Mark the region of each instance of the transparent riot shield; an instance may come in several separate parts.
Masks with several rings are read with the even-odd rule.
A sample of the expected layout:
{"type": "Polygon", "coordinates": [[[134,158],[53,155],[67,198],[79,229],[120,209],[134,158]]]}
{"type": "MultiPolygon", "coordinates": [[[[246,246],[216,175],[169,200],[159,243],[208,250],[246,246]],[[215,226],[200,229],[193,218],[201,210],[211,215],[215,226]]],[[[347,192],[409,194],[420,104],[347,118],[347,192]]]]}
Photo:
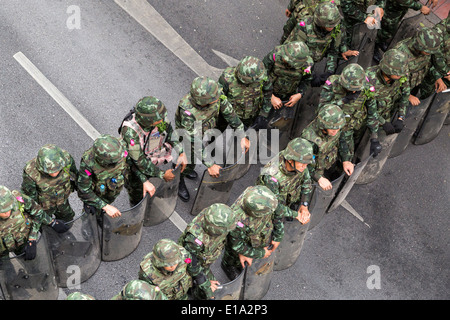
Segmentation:
{"type": "Polygon", "coordinates": [[[43,226],[43,233],[47,235],[49,246],[59,288],[60,287],[66,287],[84,282],[88,279],[95,273],[99,266],[101,261],[100,250],[100,242],[96,219],[94,215],[83,212],[71,221],[66,223],[70,228],[66,233],[58,233],[48,226],[43,226]]]}
{"type": "Polygon", "coordinates": [[[295,264],[301,252],[303,245],[305,237],[309,227],[309,223],[305,224],[301,224],[297,219],[285,218],[283,222],[284,224],[284,235],[282,240],[280,244],[273,254],[275,255],[274,264],[274,270],[277,271],[288,269],[290,267],[295,264]]]}
{"type": "Polygon", "coordinates": [[[54,269],[51,259],[46,236],[43,232],[37,242],[36,258],[32,260],[25,260],[25,253],[17,255],[10,253],[9,257],[4,257],[0,262],[0,286],[5,300],[57,300],[59,291],[56,281],[54,269]]]}
{"type": "Polygon", "coordinates": [[[434,95],[431,96],[421,101],[421,102],[418,106],[408,105],[407,111],[404,122],[404,127],[398,135],[396,140],[389,155],[389,158],[393,158],[400,155],[408,146],[413,136],[416,131],[434,98],[434,95]]]}
{"type": "Polygon", "coordinates": [[[291,129],[293,125],[297,108],[298,108],[298,103],[292,107],[284,106],[287,101],[283,101],[283,107],[279,109],[275,110],[276,109],[271,109],[271,113],[269,115],[269,119],[268,129],[279,129],[278,145],[280,150],[284,149],[290,141],[291,129]]]}
{"type": "Polygon", "coordinates": [[[327,208],[327,213],[334,211],[345,199],[357,180],[359,176],[364,169],[367,164],[372,157],[371,154],[369,157],[355,165],[354,171],[351,176],[345,175],[345,180],[342,184],[340,190],[337,190],[336,196],[334,198],[328,209],[327,208]]]}
{"type": "Polygon", "coordinates": [[[102,261],[116,261],[124,258],[133,252],[140,243],[146,208],[147,207],[149,195],[148,194],[135,206],[126,210],[121,210],[121,216],[112,219],[109,215],[102,213],[103,217],[102,230],[102,261]]]}
{"type": "Polygon", "coordinates": [[[241,298],[243,284],[245,272],[244,268],[241,273],[238,277],[231,281],[224,283],[220,282],[220,286],[219,287],[214,293],[214,299],[217,300],[241,300],[242,296],[241,298]]]}
{"type": "Polygon", "coordinates": [[[416,15],[402,20],[398,28],[396,33],[392,39],[388,47],[388,50],[393,48],[397,43],[407,38],[414,36],[417,30],[423,25],[426,20],[426,16],[421,13],[416,15]]]}
{"type": "Polygon", "coordinates": [[[175,177],[172,181],[166,182],[157,178],[152,178],[148,180],[155,186],[156,190],[155,194],[150,198],[148,197],[145,211],[144,222],[144,226],[155,226],[169,219],[175,209],[180,178],[181,166],[177,166],[173,171],[175,177]]]}
{"type": "MultiPolygon", "coordinates": [[[[383,167],[389,155],[397,137],[399,133],[395,133],[390,135],[386,135],[384,130],[379,130],[378,134],[380,143],[382,147],[381,152],[375,157],[370,159],[363,170],[360,174],[355,184],[367,184],[373,182],[377,178],[383,167]]],[[[370,145],[369,141],[370,135],[369,130],[367,130],[356,151],[357,158],[362,159],[369,157],[370,153],[370,145]]]]}
{"type": "Polygon", "coordinates": [[[445,93],[441,93],[437,94],[430,107],[425,117],[414,141],[414,145],[420,145],[428,143],[434,139],[439,133],[446,119],[449,112],[450,96],[450,92],[445,93]]]}
{"type": "Polygon", "coordinates": [[[251,266],[246,265],[245,271],[245,275],[243,287],[242,292],[242,300],[259,300],[263,298],[267,293],[270,287],[271,281],[273,276],[273,272],[275,256],[273,253],[269,257],[260,259],[254,259],[251,266]]]}

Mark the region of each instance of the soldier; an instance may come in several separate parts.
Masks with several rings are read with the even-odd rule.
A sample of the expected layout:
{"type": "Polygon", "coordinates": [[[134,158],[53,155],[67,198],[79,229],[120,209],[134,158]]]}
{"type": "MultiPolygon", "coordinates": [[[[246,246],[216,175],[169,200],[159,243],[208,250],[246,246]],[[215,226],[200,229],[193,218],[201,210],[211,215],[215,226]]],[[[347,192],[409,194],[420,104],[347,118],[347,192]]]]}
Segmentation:
{"type": "Polygon", "coordinates": [[[196,177],[195,168],[195,158],[203,160],[203,162],[208,169],[208,173],[214,177],[219,177],[221,167],[209,158],[207,153],[204,148],[196,148],[196,146],[202,146],[203,135],[207,130],[216,128],[220,113],[236,132],[236,136],[240,139],[242,149],[248,150],[250,146],[249,140],[244,137],[244,125],[234,111],[232,106],[216,81],[213,80],[208,77],[197,77],[192,81],[190,93],[186,94],[180,101],[175,116],[176,129],[183,129],[189,137],[189,146],[184,145],[184,150],[190,149],[190,154],[187,155],[188,163],[180,178],[178,194],[182,201],[187,202],[191,198],[185,184],[184,178],[196,177]]]}
{"type": "Polygon", "coordinates": [[[152,285],[145,281],[141,280],[132,280],[125,285],[120,293],[111,298],[111,300],[168,300],[166,296],[162,293],[158,286],[152,285]]]}
{"type": "Polygon", "coordinates": [[[277,197],[265,186],[250,186],[241,194],[231,207],[237,214],[239,221],[235,229],[229,232],[221,265],[227,276],[232,280],[236,278],[242,271],[245,266],[246,261],[250,267],[253,259],[268,258],[279,245],[284,235],[283,216],[281,210],[276,210],[278,205],[277,197]]]}
{"type": "Polygon", "coordinates": [[[72,301],[72,300],[76,301],[81,300],[97,300],[91,295],[79,292],[73,292],[68,295],[65,300],[72,301]]]}
{"type": "Polygon", "coordinates": [[[347,46],[342,40],[341,16],[338,8],[335,3],[325,2],[317,5],[313,16],[305,16],[296,26],[284,43],[295,41],[303,41],[308,47],[311,53],[314,63],[320,62],[323,58],[327,57],[327,63],[325,72],[321,74],[315,73],[311,85],[315,87],[322,85],[330,75],[334,74],[336,69],[339,55],[346,60],[351,56],[359,55],[359,51],[348,50],[347,46]]]}
{"type": "Polygon", "coordinates": [[[309,222],[310,217],[309,206],[312,190],[311,178],[307,166],[314,163],[312,144],[307,140],[300,138],[295,138],[288,143],[287,147],[276,156],[268,163],[264,167],[255,184],[265,186],[277,197],[279,205],[277,210],[281,210],[283,216],[297,218],[301,224],[305,224],[309,222]]]}
{"type": "Polygon", "coordinates": [[[441,45],[440,37],[437,32],[430,28],[423,28],[416,32],[415,36],[405,39],[396,44],[394,48],[406,54],[408,58],[408,63],[407,61],[409,86],[411,90],[411,93],[409,97],[409,102],[414,106],[420,105],[420,100],[415,96],[419,86],[422,82],[426,74],[430,69],[433,63],[431,55],[438,53],[441,45]]]}
{"type": "Polygon", "coordinates": [[[13,252],[18,255],[25,251],[25,260],[33,260],[36,256],[36,250],[38,234],[42,224],[51,226],[56,232],[61,233],[66,232],[68,229],[62,220],[54,219],[42,210],[33,199],[22,193],[16,190],[10,191],[6,186],[0,186],[0,258],[7,256],[9,252],[13,252]]]}
{"type": "Polygon", "coordinates": [[[309,49],[304,42],[296,41],[282,45],[276,47],[264,57],[263,62],[268,72],[270,78],[273,84],[273,93],[271,99],[272,106],[276,109],[282,108],[283,104],[287,107],[293,107],[300,100],[304,93],[310,85],[311,79],[311,68],[313,64],[309,49]]]}
{"type": "MultiPolygon", "coordinates": [[[[183,171],[187,163],[186,155],[182,152],[182,145],[175,136],[175,133],[169,120],[165,105],[157,98],[150,96],[146,96],[141,99],[125,118],[118,132],[126,143],[131,161],[148,179],[152,177],[157,177],[166,181],[170,181],[175,178],[171,168],[164,171],[157,167],[172,161],[172,149],[174,148],[179,157],[176,163],[182,165],[181,171],[183,171]]],[[[135,171],[131,170],[128,183],[130,187],[128,190],[131,204],[133,206],[139,203],[142,198],[143,193],[141,180],[136,176],[135,171]]]]}
{"type": "Polygon", "coordinates": [[[340,75],[331,75],[323,87],[318,108],[319,109],[326,104],[334,104],[340,107],[345,115],[346,124],[342,130],[340,138],[340,150],[343,152],[340,154],[342,161],[346,161],[353,162],[355,146],[360,140],[367,126],[371,133],[371,145],[375,157],[381,151],[381,147],[374,148],[379,145],[378,136],[378,124],[377,105],[372,96],[371,86],[370,86],[364,70],[360,65],[354,63],[346,66],[340,75]]]}
{"type": "MultiPolygon", "coordinates": [[[[393,38],[398,28],[400,22],[408,11],[410,9],[418,11],[419,9],[422,14],[427,15],[431,12],[430,8],[425,5],[422,5],[419,1],[411,0],[386,0],[385,14],[381,23],[381,27],[378,31],[375,45],[374,60],[378,62],[382,59],[382,54],[379,50],[385,52],[389,45],[389,41],[393,38]]],[[[432,0],[432,9],[437,5],[438,0],[432,0]]]]}
{"type": "MultiPolygon", "coordinates": [[[[271,109],[272,84],[267,74],[266,68],[261,60],[252,56],[246,56],[238,63],[236,67],[229,67],[224,70],[218,81],[222,88],[224,94],[233,107],[235,112],[247,128],[255,124],[255,128],[264,129],[267,127],[267,118],[271,109]]],[[[228,124],[224,118],[220,115],[218,129],[223,132],[228,124]]]]}
{"type": "Polygon", "coordinates": [[[94,141],[93,146],[84,152],[80,164],[80,170],[78,180],[78,196],[84,203],[86,213],[96,213],[100,219],[102,211],[114,218],[118,217],[122,214],[117,208],[111,205],[118,196],[122,190],[127,181],[130,170],[135,170],[135,173],[143,185],[144,196],[147,191],[152,197],[156,189],[147,179],[145,175],[131,165],[126,147],[126,143],[121,139],[116,138],[110,135],[102,135],[94,141]]]}
{"type": "Polygon", "coordinates": [[[69,202],[69,196],[76,188],[76,184],[78,173],[75,163],[71,155],[66,151],[52,144],[45,144],[38,152],[37,157],[32,159],[27,162],[23,170],[23,179],[21,187],[22,192],[34,200],[50,216],[54,215],[58,218],[67,222],[73,219],[75,214],[69,202]]]}
{"type": "Polygon", "coordinates": [[[191,274],[194,280],[193,295],[196,299],[207,300],[214,299],[214,292],[220,284],[216,279],[210,268],[210,267],[219,257],[222,253],[224,248],[227,235],[235,226],[236,222],[236,213],[226,205],[217,203],[210,206],[204,209],[192,220],[178,240],[178,244],[183,246],[192,255],[192,261],[191,274]]]}
{"type": "Polygon", "coordinates": [[[161,239],[154,245],[153,250],[144,257],[140,264],[139,279],[159,287],[168,300],[188,300],[188,290],[193,286],[192,277],[190,271],[192,258],[191,254],[181,246],[177,244],[172,240],[168,239],[161,239]]]}
{"type": "Polygon", "coordinates": [[[389,49],[384,55],[379,65],[370,67],[366,70],[366,74],[369,80],[370,85],[372,88],[373,100],[377,103],[378,126],[381,126],[387,135],[400,132],[404,126],[403,122],[406,114],[406,109],[409,104],[409,98],[410,90],[409,83],[406,77],[407,73],[407,65],[408,57],[400,51],[395,49],[389,49]],[[394,114],[397,114],[397,118],[392,120],[394,114]]]}
{"type": "MultiPolygon", "coordinates": [[[[301,137],[309,141],[313,144],[313,150],[315,157],[315,165],[311,164],[308,167],[313,180],[317,182],[323,190],[332,190],[332,185],[329,180],[331,173],[335,172],[339,158],[340,145],[339,142],[341,130],[345,125],[345,120],[343,111],[339,106],[332,104],[326,104],[319,111],[316,118],[303,130],[301,137]]],[[[343,160],[342,164],[344,172],[350,176],[353,172],[354,166],[352,162],[343,160]]]]}

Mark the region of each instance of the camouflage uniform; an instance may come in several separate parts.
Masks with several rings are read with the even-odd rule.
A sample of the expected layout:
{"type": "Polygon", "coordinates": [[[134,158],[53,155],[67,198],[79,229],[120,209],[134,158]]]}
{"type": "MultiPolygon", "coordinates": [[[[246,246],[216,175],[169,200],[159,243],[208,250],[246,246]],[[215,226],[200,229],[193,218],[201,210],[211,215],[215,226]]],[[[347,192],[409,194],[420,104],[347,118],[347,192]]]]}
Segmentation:
{"type": "Polygon", "coordinates": [[[196,299],[211,299],[214,295],[210,287],[210,280],[217,280],[209,267],[219,258],[223,251],[227,235],[235,226],[236,220],[236,213],[224,204],[213,204],[200,212],[187,227],[178,240],[178,244],[183,246],[186,250],[190,252],[192,257],[192,265],[191,272],[194,282],[193,294],[196,299]]]}
{"type": "Polygon", "coordinates": [[[38,234],[42,224],[51,225],[54,220],[39,207],[32,198],[16,190],[11,191],[4,186],[0,186],[0,213],[5,213],[11,210],[10,214],[8,218],[0,218],[0,258],[8,255],[9,251],[20,255],[25,248],[26,258],[33,259],[35,255],[35,251],[33,256],[29,256],[28,250],[35,250],[36,242],[38,238],[38,234]]]}
{"type": "Polygon", "coordinates": [[[281,242],[284,235],[283,218],[281,211],[277,210],[278,201],[275,195],[265,186],[251,186],[246,189],[238,198],[231,207],[236,213],[239,220],[235,229],[228,234],[225,249],[224,256],[221,264],[223,269],[231,280],[239,274],[242,267],[239,258],[239,254],[252,259],[259,259],[264,257],[265,253],[264,248],[270,246],[271,241],[281,242]]]}
{"type": "Polygon", "coordinates": [[[293,218],[297,217],[298,213],[295,207],[300,204],[304,204],[308,208],[312,191],[312,186],[310,174],[307,167],[303,172],[292,171],[288,171],[286,167],[286,161],[289,160],[306,164],[314,163],[312,146],[310,142],[301,138],[295,138],[289,142],[286,148],[282,151],[264,167],[256,181],[256,185],[262,185],[267,187],[277,198],[279,204],[277,210],[281,211],[283,216],[293,218]]]}
{"type": "Polygon", "coordinates": [[[172,161],[172,151],[173,147],[178,154],[182,154],[182,144],[178,142],[176,135],[168,118],[168,114],[165,106],[159,99],[149,96],[141,99],[125,118],[119,130],[119,133],[127,145],[130,160],[137,170],[131,170],[128,181],[130,202],[133,205],[137,204],[142,199],[143,191],[142,180],[137,176],[136,171],[144,174],[146,178],[157,177],[163,179],[164,173],[158,166],[172,161]],[[152,125],[161,120],[163,121],[156,126],[152,125]]]}
{"type": "MultiPolygon", "coordinates": [[[[84,203],[86,212],[96,213],[100,216],[103,207],[114,202],[122,190],[127,181],[131,163],[126,147],[126,143],[120,138],[118,139],[109,135],[102,135],[95,140],[93,146],[85,151],[81,159],[78,181],[78,196],[84,203]]],[[[145,175],[136,170],[136,174],[140,179],[143,184],[146,180],[145,175]]],[[[135,171],[135,168],[130,169],[135,171]]]]}
{"type": "Polygon", "coordinates": [[[190,271],[192,258],[190,253],[181,246],[177,245],[173,240],[167,239],[160,239],[155,245],[152,251],[144,257],[140,264],[139,279],[159,287],[168,300],[187,300],[188,296],[188,291],[193,285],[192,279],[190,271]],[[171,272],[164,269],[164,267],[176,266],[175,270],[171,272]]]}
{"type": "Polygon", "coordinates": [[[81,300],[96,300],[93,296],[79,292],[73,292],[68,295],[65,300],[72,301],[72,300],[76,301],[81,300]]]}
{"type": "Polygon", "coordinates": [[[319,4],[316,8],[313,16],[305,16],[296,26],[284,43],[288,43],[294,41],[303,41],[309,48],[314,63],[320,62],[323,58],[327,58],[326,72],[320,77],[325,81],[329,75],[334,74],[340,53],[344,53],[348,50],[347,45],[342,41],[343,29],[341,22],[341,16],[337,6],[333,3],[326,2],[319,4]],[[334,28],[329,32],[323,28],[334,28]]]}
{"type": "Polygon", "coordinates": [[[276,47],[264,57],[263,62],[273,85],[273,95],[279,98],[283,101],[289,100],[289,97],[297,93],[303,94],[310,86],[312,78],[310,69],[311,70],[313,63],[309,50],[305,43],[300,41],[296,41],[282,45],[276,47]]]}
{"type": "MultiPolygon", "coordinates": [[[[228,100],[233,107],[235,112],[247,128],[252,126],[259,116],[267,118],[271,108],[272,83],[268,77],[264,64],[257,58],[250,56],[246,56],[238,63],[236,67],[229,67],[224,70],[218,81],[221,86],[225,96],[227,96],[228,100]]],[[[218,127],[223,133],[228,123],[220,115],[218,127]]]]}
{"type": "Polygon", "coordinates": [[[332,170],[337,162],[340,151],[340,146],[339,142],[341,133],[341,129],[345,126],[345,120],[343,111],[339,106],[331,104],[323,106],[319,111],[317,116],[302,132],[301,137],[309,141],[313,144],[313,150],[315,158],[315,164],[307,165],[311,174],[312,179],[317,182],[324,175],[326,170],[332,170]],[[329,135],[326,133],[326,129],[339,130],[339,132],[334,136],[329,135]]]}
{"type": "Polygon", "coordinates": [[[22,192],[34,200],[50,216],[54,215],[59,219],[66,221],[72,220],[75,214],[69,203],[69,196],[76,188],[76,184],[78,173],[75,163],[71,155],[66,151],[52,144],[47,144],[40,149],[37,156],[26,163],[23,172],[23,179],[21,187],[22,192]],[[48,174],[59,173],[55,178],[48,174]]]}
{"type": "Polygon", "coordinates": [[[357,64],[350,64],[345,67],[340,75],[331,75],[323,87],[318,108],[319,109],[326,104],[334,104],[340,107],[345,115],[346,124],[342,130],[340,140],[340,148],[342,161],[348,161],[352,162],[354,156],[355,144],[361,139],[367,125],[370,131],[372,139],[377,139],[378,124],[377,107],[376,101],[372,97],[372,93],[364,69],[357,64]]]}
{"type": "Polygon", "coordinates": [[[150,284],[142,280],[133,280],[126,284],[120,293],[111,298],[111,300],[168,300],[158,287],[150,284]]]}

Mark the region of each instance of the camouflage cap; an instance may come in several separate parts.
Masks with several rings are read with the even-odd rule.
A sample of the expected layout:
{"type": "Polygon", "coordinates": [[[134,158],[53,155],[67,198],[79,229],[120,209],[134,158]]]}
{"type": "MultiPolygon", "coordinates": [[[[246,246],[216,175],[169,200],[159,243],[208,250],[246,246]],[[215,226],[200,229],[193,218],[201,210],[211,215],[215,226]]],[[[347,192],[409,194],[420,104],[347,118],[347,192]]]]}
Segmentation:
{"type": "Polygon", "coordinates": [[[70,294],[66,297],[66,300],[96,300],[93,296],[79,292],[74,292],[70,294]]]}
{"type": "Polygon", "coordinates": [[[141,126],[145,128],[149,128],[156,122],[160,120],[164,120],[167,114],[167,110],[164,104],[158,99],[152,96],[146,96],[141,99],[136,105],[135,109],[136,113],[136,120],[139,124],[141,126]]]}
{"type": "Polygon", "coordinates": [[[408,60],[405,54],[399,50],[395,49],[388,49],[384,54],[379,64],[380,69],[387,75],[402,76],[406,75],[408,60]]]}
{"type": "Polygon", "coordinates": [[[53,144],[47,144],[41,147],[36,158],[36,165],[38,170],[44,173],[48,174],[52,174],[60,171],[67,165],[66,162],[64,153],[62,149],[53,144]]]}
{"type": "Polygon", "coordinates": [[[414,39],[414,48],[420,51],[425,52],[429,54],[434,54],[438,52],[440,48],[441,43],[441,39],[438,33],[432,28],[424,27],[416,32],[414,39]]]}
{"type": "Polygon", "coordinates": [[[173,240],[169,239],[160,239],[154,246],[152,252],[152,261],[154,265],[158,268],[168,267],[176,265],[181,262],[182,256],[179,245],[174,242],[173,240]]]}
{"type": "Polygon", "coordinates": [[[314,12],[314,23],[318,26],[325,28],[333,28],[340,23],[342,18],[340,14],[339,10],[335,3],[329,2],[323,2],[318,4],[314,12]]]}
{"type": "Polygon", "coordinates": [[[340,83],[346,90],[351,91],[362,91],[365,87],[367,82],[366,79],[366,74],[363,68],[359,64],[355,63],[351,63],[344,68],[340,76],[340,83]]]}
{"type": "Polygon", "coordinates": [[[265,215],[270,214],[275,211],[278,205],[278,201],[275,195],[272,191],[265,186],[261,185],[248,187],[244,192],[243,201],[243,208],[245,212],[251,216],[257,217],[261,217],[265,215]]]}
{"type": "Polygon", "coordinates": [[[204,214],[203,224],[203,228],[209,235],[214,236],[218,236],[229,232],[235,225],[236,219],[236,215],[234,211],[228,206],[224,204],[216,203],[202,210],[204,214]]]}
{"type": "Polygon", "coordinates": [[[15,198],[11,191],[6,187],[4,186],[0,186],[0,213],[4,213],[9,211],[13,209],[15,206],[15,198]]]}
{"type": "Polygon", "coordinates": [[[165,300],[165,295],[163,294],[158,286],[152,285],[145,281],[141,280],[132,280],[124,286],[120,294],[114,297],[114,299],[119,300],[165,300]]]}
{"type": "Polygon", "coordinates": [[[344,127],[346,123],[343,111],[339,106],[332,104],[326,104],[320,109],[316,118],[319,124],[319,129],[328,129],[335,130],[340,129],[344,127]]]}
{"type": "Polygon", "coordinates": [[[241,82],[245,84],[249,84],[263,80],[267,74],[266,69],[262,61],[256,57],[250,56],[246,56],[240,61],[236,67],[235,75],[241,82]]]}
{"type": "Polygon", "coordinates": [[[216,100],[220,98],[220,93],[219,86],[217,82],[208,77],[202,76],[203,77],[198,77],[194,79],[191,85],[190,94],[193,100],[197,105],[202,106],[207,105],[216,100]]]}
{"type": "Polygon", "coordinates": [[[293,160],[300,163],[307,164],[314,164],[313,147],[312,143],[305,139],[300,137],[299,137],[290,141],[287,146],[282,152],[282,156],[287,160],[293,160]]]}
{"type": "Polygon", "coordinates": [[[106,135],[102,135],[95,140],[93,146],[95,159],[100,165],[105,166],[118,163],[120,160],[124,159],[124,147],[122,143],[119,139],[107,134],[106,135]]]}
{"type": "Polygon", "coordinates": [[[281,60],[289,66],[295,69],[299,69],[305,67],[312,66],[313,61],[310,55],[310,51],[307,45],[302,41],[294,41],[280,46],[281,56],[281,60]]]}

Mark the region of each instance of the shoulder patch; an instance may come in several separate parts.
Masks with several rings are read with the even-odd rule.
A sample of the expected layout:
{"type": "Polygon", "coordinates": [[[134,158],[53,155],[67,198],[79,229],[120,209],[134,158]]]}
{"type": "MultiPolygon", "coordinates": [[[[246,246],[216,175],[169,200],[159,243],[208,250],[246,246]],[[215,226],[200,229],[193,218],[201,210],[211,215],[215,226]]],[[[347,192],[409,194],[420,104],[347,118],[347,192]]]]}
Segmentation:
{"type": "Polygon", "coordinates": [[[195,241],[197,244],[201,246],[202,244],[203,246],[203,242],[197,238],[196,237],[195,241]]]}
{"type": "Polygon", "coordinates": [[[241,221],[238,221],[237,224],[237,226],[241,228],[245,226],[244,225],[241,221]]]}

